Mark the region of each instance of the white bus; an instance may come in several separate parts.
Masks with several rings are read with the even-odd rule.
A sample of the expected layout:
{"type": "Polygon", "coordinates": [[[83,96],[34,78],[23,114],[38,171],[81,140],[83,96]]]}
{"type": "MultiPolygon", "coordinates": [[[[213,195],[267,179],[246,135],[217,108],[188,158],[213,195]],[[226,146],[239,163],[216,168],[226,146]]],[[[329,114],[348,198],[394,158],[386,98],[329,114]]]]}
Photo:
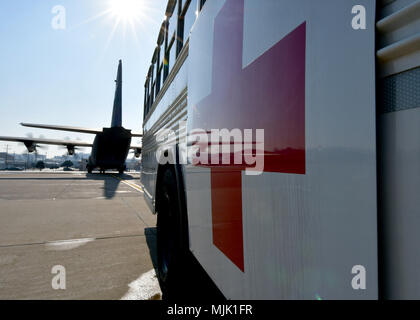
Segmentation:
{"type": "Polygon", "coordinates": [[[145,84],[142,182],[146,199],[152,211],[157,214],[158,272],[164,294],[175,294],[180,284],[185,254],[191,252],[227,299],[420,299],[420,293],[420,201],[418,195],[420,186],[420,0],[169,0],[145,84]]]}

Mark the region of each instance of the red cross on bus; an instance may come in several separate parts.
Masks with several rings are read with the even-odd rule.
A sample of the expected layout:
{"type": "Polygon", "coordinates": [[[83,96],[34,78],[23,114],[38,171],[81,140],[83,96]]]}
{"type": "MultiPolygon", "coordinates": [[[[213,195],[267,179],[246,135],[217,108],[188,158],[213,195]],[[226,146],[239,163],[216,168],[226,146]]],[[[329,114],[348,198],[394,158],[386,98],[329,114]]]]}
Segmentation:
{"type": "MultiPolygon", "coordinates": [[[[244,0],[228,0],[216,18],[214,32],[212,88],[211,94],[197,104],[191,120],[192,128],[199,128],[208,132],[214,129],[264,129],[264,172],[270,172],[294,174],[305,174],[305,91],[306,23],[303,23],[249,65],[242,69],[243,46],[244,0]]],[[[244,267],[243,219],[242,204],[242,173],[245,169],[244,165],[225,165],[199,164],[199,166],[211,167],[211,188],[213,243],[220,250],[244,273],[244,267]]]]}

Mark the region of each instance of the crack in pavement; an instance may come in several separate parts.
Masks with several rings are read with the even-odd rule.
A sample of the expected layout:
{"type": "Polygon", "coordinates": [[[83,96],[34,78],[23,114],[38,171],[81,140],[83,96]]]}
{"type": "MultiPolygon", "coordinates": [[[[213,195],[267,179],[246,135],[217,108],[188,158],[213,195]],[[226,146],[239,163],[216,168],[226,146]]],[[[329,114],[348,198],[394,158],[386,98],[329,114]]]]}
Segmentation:
{"type": "Polygon", "coordinates": [[[146,237],[146,234],[135,234],[131,235],[110,236],[104,236],[92,238],[82,238],[76,239],[58,240],[49,241],[37,242],[30,243],[16,244],[12,244],[0,245],[0,250],[1,248],[22,247],[27,246],[44,245],[48,244],[61,243],[75,241],[80,241],[86,239],[92,239],[93,241],[100,240],[107,240],[112,239],[127,238],[142,237],[146,237]]]}

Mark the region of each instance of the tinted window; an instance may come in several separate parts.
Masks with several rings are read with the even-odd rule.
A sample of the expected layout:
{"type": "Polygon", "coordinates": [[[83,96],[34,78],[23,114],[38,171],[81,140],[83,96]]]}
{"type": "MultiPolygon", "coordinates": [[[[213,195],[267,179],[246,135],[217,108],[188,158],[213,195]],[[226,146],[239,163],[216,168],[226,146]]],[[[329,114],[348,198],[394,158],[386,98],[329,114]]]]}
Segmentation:
{"type": "Polygon", "coordinates": [[[176,59],[176,46],[175,41],[172,41],[168,44],[170,45],[169,50],[169,62],[168,60],[169,66],[169,73],[171,72],[175,63],[176,59]]]}
{"type": "Polygon", "coordinates": [[[198,9],[198,4],[199,0],[192,0],[189,6],[186,14],[184,18],[184,32],[183,39],[184,43],[185,43],[189,36],[190,31],[197,17],[198,9]]]}
{"type": "Polygon", "coordinates": [[[169,35],[168,33],[169,40],[173,38],[172,37],[176,31],[177,30],[178,16],[178,0],[177,3],[174,9],[172,16],[169,20],[169,35]]]}

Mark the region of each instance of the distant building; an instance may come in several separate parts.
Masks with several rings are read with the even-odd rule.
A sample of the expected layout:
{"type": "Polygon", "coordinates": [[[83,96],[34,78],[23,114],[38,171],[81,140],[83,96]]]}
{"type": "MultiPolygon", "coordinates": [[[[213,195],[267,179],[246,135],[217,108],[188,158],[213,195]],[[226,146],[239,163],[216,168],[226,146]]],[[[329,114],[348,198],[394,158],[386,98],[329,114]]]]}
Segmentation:
{"type": "Polygon", "coordinates": [[[0,152],[0,160],[6,161],[6,157],[7,157],[7,161],[9,162],[13,162],[14,161],[14,157],[13,154],[8,153],[10,154],[8,154],[4,152],[0,152]]]}
{"type": "Polygon", "coordinates": [[[127,160],[126,163],[127,170],[133,171],[140,171],[141,167],[141,160],[132,158],[127,160]]]}
{"type": "Polygon", "coordinates": [[[8,167],[14,166],[15,158],[13,155],[14,154],[8,154],[4,152],[0,152],[0,169],[4,170],[7,166],[8,167]]]}
{"type": "Polygon", "coordinates": [[[82,171],[87,171],[87,168],[88,160],[81,160],[79,163],[79,170],[82,171]]]}

